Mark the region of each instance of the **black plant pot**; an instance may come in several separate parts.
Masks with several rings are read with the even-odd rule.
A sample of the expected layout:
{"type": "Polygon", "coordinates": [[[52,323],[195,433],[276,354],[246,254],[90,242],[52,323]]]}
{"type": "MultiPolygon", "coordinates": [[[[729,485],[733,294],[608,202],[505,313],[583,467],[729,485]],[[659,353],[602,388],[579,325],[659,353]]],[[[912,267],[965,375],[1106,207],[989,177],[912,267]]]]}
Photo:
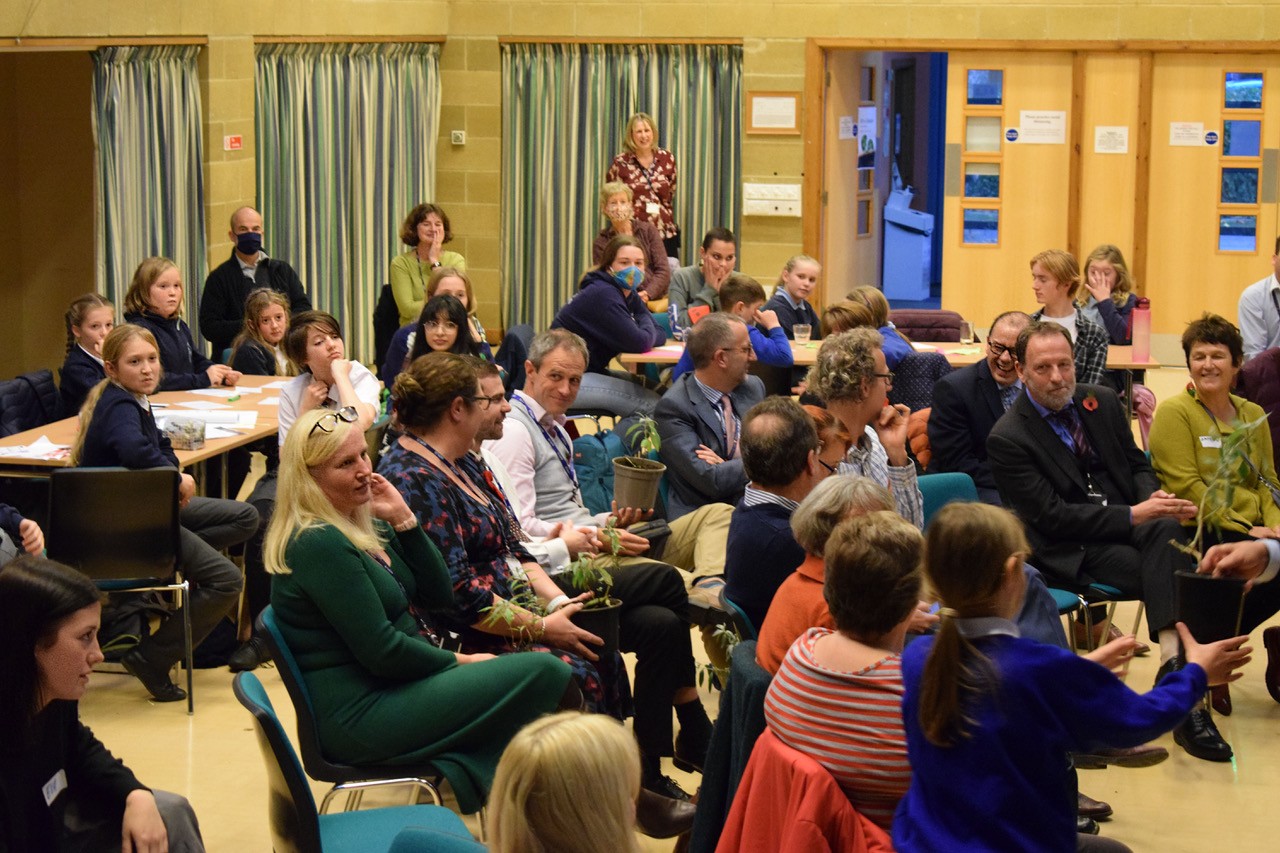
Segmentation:
{"type": "Polygon", "coordinates": [[[595,635],[605,642],[600,648],[586,643],[599,657],[599,663],[607,666],[612,665],[619,648],[620,618],[621,601],[617,599],[610,599],[610,603],[583,609],[571,617],[571,621],[578,627],[595,635]]]}

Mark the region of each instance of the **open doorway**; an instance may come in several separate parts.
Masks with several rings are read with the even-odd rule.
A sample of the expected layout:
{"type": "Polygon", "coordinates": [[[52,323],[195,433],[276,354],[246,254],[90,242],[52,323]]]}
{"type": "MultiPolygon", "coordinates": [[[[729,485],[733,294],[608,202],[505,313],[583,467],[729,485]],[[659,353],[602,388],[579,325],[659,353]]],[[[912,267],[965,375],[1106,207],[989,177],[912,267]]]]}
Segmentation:
{"type": "Polygon", "coordinates": [[[910,52],[831,50],[826,52],[824,81],[822,246],[828,301],[834,301],[856,286],[870,284],[885,290],[895,306],[939,308],[942,264],[942,222],[944,187],[947,54],[938,52],[910,52]]]}

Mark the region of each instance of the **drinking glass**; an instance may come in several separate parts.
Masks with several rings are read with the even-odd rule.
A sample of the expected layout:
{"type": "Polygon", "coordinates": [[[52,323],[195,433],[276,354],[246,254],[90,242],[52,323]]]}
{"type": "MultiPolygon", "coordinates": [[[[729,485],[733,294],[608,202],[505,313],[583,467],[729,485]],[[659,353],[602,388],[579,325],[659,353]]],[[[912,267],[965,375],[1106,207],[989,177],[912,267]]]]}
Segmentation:
{"type": "Polygon", "coordinates": [[[796,343],[808,343],[811,338],[812,329],[811,324],[794,324],[792,328],[794,339],[796,343]]]}
{"type": "Polygon", "coordinates": [[[972,324],[968,321],[962,321],[960,325],[960,343],[967,345],[971,345],[974,341],[974,332],[972,324]]]}

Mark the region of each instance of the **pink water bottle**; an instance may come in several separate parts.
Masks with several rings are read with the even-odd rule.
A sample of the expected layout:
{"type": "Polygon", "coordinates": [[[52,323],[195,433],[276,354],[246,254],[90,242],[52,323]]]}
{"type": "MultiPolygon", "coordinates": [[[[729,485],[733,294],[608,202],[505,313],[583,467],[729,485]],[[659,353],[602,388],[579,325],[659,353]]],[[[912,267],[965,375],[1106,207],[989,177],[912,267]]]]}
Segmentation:
{"type": "Polygon", "coordinates": [[[1138,298],[1132,313],[1132,356],[1135,361],[1146,361],[1150,359],[1151,313],[1148,298],[1138,298]]]}

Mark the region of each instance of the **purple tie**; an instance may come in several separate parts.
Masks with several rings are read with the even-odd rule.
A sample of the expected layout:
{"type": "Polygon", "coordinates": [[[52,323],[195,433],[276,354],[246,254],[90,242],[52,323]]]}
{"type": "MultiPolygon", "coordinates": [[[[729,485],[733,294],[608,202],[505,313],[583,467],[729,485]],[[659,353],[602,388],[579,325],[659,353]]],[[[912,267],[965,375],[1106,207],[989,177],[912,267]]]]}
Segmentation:
{"type": "Polygon", "coordinates": [[[724,420],[726,455],[725,459],[732,459],[737,456],[738,444],[737,426],[730,397],[722,394],[721,401],[724,420]]]}

